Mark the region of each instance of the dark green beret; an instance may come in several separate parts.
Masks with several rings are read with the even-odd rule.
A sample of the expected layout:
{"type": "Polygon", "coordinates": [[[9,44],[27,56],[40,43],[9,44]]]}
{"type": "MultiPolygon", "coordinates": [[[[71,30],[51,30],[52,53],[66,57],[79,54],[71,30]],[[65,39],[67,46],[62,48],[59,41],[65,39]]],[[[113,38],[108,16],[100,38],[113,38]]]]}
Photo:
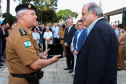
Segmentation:
{"type": "Polygon", "coordinates": [[[36,9],[34,5],[26,3],[22,4],[19,4],[15,9],[16,13],[21,10],[25,9],[29,9],[34,10],[36,9]]]}

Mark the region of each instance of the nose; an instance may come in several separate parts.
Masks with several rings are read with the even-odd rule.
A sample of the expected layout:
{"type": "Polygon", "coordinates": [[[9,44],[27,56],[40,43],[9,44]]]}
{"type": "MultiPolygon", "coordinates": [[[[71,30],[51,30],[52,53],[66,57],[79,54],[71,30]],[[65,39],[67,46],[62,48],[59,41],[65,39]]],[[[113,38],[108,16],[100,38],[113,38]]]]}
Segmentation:
{"type": "Polygon", "coordinates": [[[35,15],[36,20],[37,19],[37,15],[35,15]]]}
{"type": "Polygon", "coordinates": [[[81,15],[81,19],[84,19],[83,15],[81,15]]]}

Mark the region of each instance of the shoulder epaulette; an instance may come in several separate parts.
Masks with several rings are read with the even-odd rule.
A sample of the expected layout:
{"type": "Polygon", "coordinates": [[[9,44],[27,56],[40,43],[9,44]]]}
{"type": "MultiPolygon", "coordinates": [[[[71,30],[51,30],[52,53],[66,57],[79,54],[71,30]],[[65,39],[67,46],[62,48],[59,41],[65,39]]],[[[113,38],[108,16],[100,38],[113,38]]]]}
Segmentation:
{"type": "Polygon", "coordinates": [[[27,35],[27,32],[23,29],[19,29],[21,36],[26,35],[27,35]]]}

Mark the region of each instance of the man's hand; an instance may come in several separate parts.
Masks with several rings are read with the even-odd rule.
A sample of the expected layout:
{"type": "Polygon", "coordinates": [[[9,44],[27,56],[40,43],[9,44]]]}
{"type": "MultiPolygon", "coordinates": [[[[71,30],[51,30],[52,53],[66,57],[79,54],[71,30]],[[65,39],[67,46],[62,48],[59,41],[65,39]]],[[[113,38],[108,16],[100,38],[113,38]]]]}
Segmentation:
{"type": "Polygon", "coordinates": [[[71,43],[71,48],[70,46],[71,49],[72,54],[73,52],[73,45],[71,43]]]}
{"type": "Polygon", "coordinates": [[[56,55],[51,58],[51,59],[53,62],[53,63],[58,61],[59,60],[61,55],[56,55]]]}
{"type": "Polygon", "coordinates": [[[47,59],[48,53],[48,52],[50,49],[50,48],[46,50],[42,53],[42,58],[47,59]]]}
{"type": "Polygon", "coordinates": [[[74,52],[75,55],[78,55],[78,53],[76,49],[74,52]]]}
{"type": "Polygon", "coordinates": [[[69,45],[65,42],[64,45],[67,46],[69,45]]]}

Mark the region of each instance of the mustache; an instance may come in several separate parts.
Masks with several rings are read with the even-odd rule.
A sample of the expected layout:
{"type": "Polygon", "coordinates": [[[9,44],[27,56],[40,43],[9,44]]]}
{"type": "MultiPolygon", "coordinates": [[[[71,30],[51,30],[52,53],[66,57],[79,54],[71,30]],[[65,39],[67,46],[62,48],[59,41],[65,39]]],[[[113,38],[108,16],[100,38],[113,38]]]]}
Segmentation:
{"type": "Polygon", "coordinates": [[[80,19],[83,21],[85,21],[85,19],[80,19]]]}

